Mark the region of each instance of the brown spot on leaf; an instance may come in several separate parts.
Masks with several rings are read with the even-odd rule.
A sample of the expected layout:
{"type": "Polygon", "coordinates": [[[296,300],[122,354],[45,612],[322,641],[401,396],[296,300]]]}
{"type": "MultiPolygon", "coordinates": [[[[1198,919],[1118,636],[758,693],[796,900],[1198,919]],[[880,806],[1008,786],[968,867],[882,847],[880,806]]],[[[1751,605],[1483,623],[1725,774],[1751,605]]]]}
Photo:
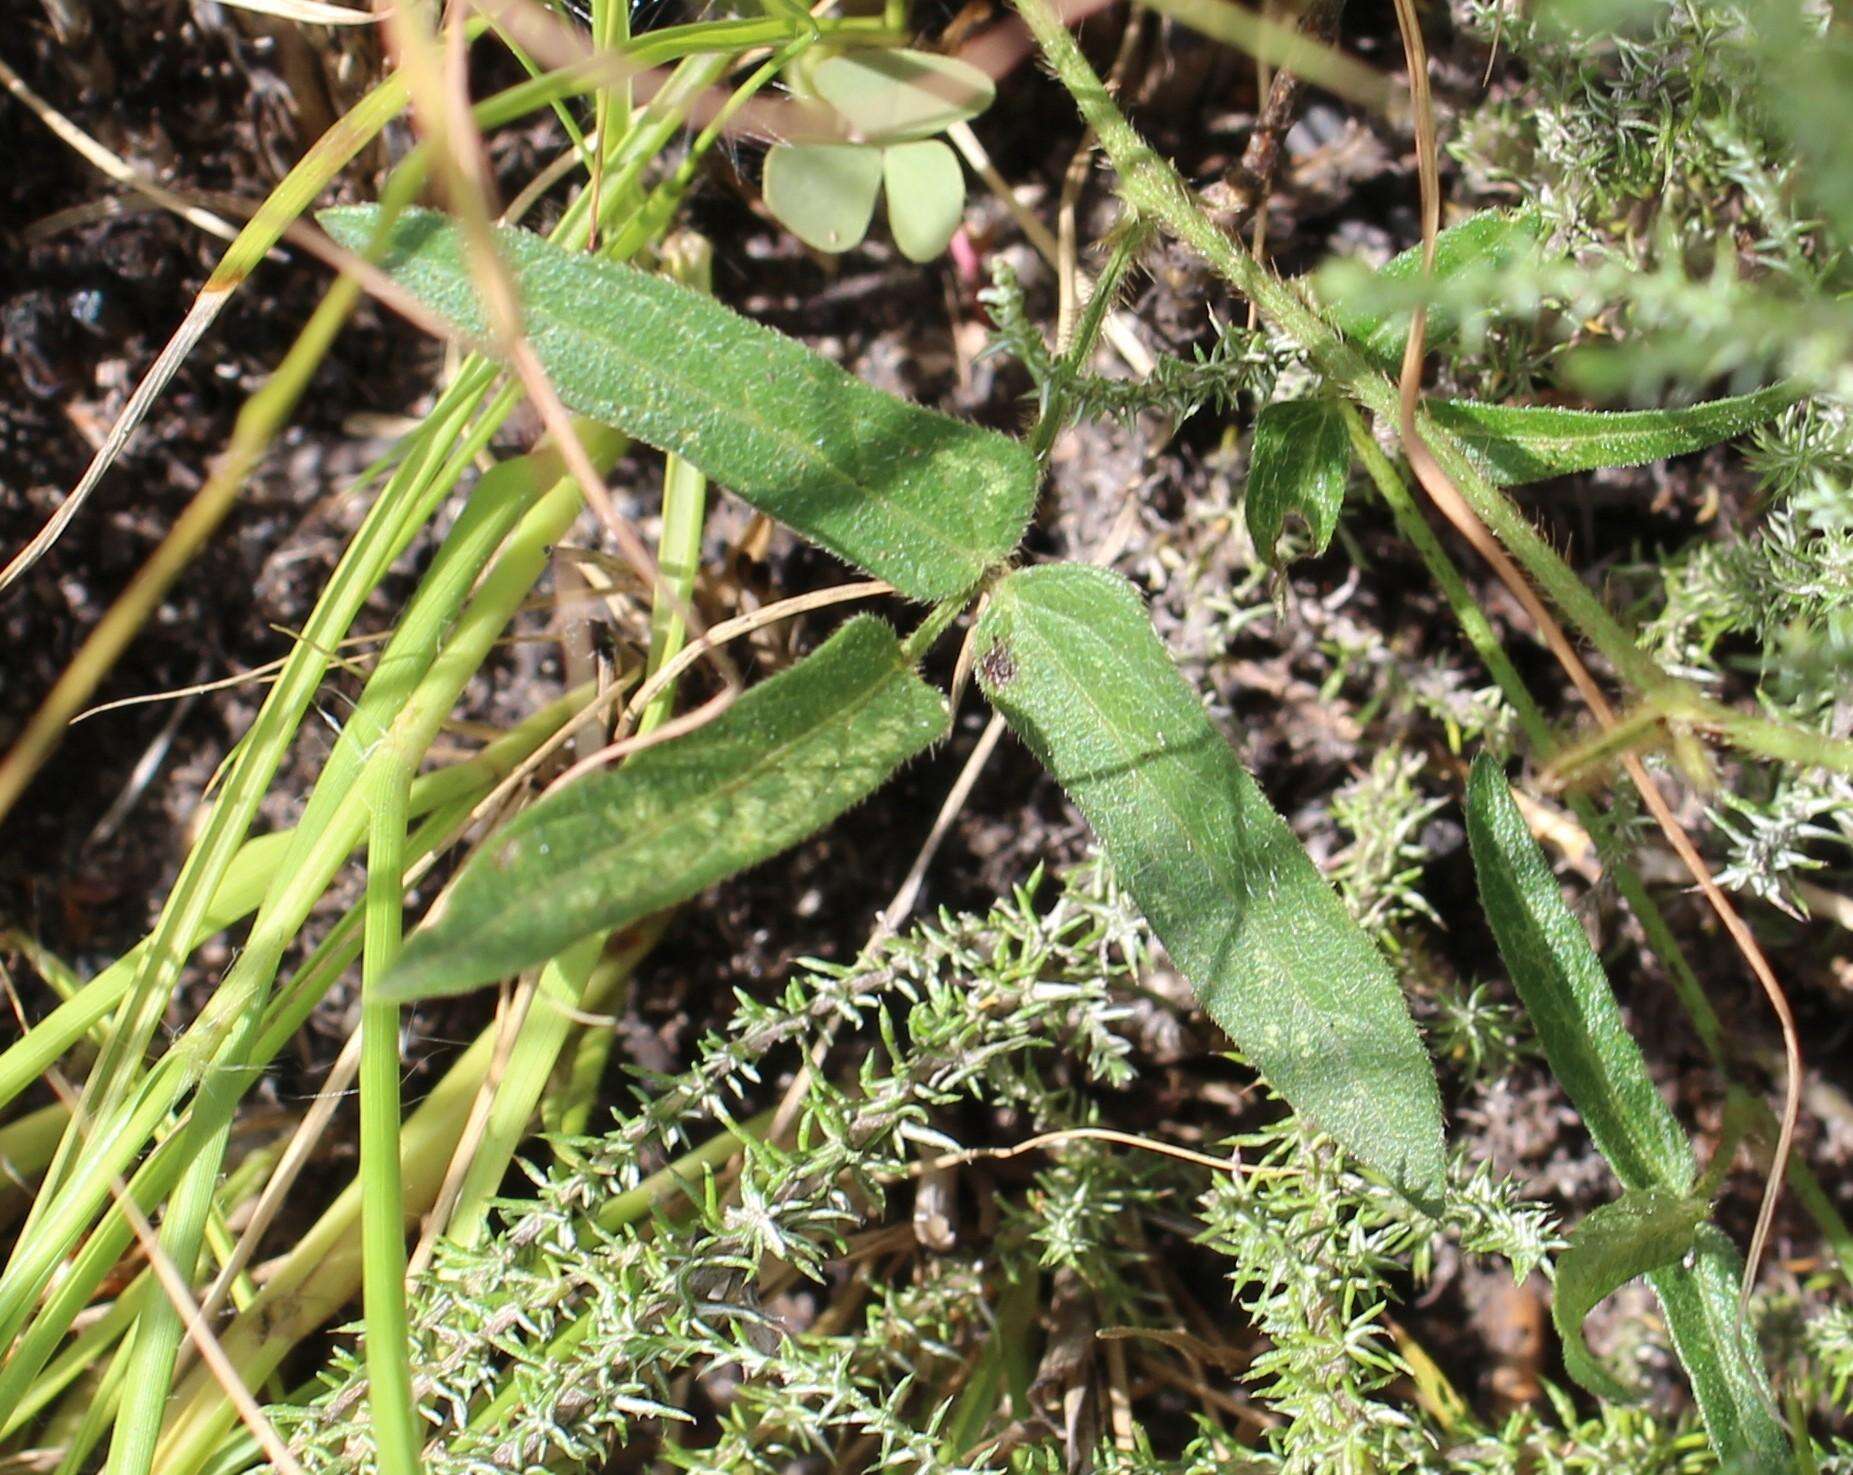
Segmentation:
{"type": "Polygon", "coordinates": [[[992,645],[979,660],[979,674],[985,686],[993,690],[1006,686],[1016,675],[1016,666],[1014,657],[1008,647],[1001,641],[992,645]]]}

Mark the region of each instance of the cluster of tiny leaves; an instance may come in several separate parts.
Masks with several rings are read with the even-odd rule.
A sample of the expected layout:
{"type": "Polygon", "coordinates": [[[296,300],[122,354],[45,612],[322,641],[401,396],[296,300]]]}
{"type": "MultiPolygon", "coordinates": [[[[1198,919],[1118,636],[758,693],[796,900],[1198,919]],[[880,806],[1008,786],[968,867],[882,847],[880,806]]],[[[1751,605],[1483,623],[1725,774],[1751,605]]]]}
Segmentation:
{"type": "MultiPolygon", "coordinates": [[[[795,1325],[759,1288],[774,1270],[834,1286],[850,1236],[881,1220],[914,1164],[954,1146],[945,1124],[971,1102],[1007,1113],[1025,1132],[1094,1123],[1107,1096],[1134,1084],[1135,1039],[1151,939],[1105,872],[1089,866],[1049,901],[1027,886],[986,914],[950,916],[879,943],[850,967],[806,964],[774,1000],[743,999],[730,1027],[703,1040],[688,1071],[643,1085],[637,1107],[604,1136],[576,1141],[479,1248],[444,1250],[413,1297],[416,1386],[433,1434],[425,1460],[435,1475],[598,1468],[617,1442],[654,1441],[658,1469],[773,1471],[819,1457],[877,1470],[1055,1470],[1067,1456],[1052,1430],[1003,1446],[1001,1409],[984,1440],[961,1452],[946,1445],[951,1387],[994,1326],[1002,1285],[1025,1274],[1074,1275],[1113,1319],[1165,1328],[1166,1309],[1150,1306],[1142,1236],[1193,1221],[1200,1244],[1225,1261],[1234,1307],[1267,1341],[1243,1381],[1274,1427],[1242,1447],[1208,1420],[1160,1460],[1140,1427],[1132,1452],[1102,1444],[1098,1468],[1125,1470],[1514,1470],[1542,1456],[1564,1471],[1653,1450],[1660,1461],[1625,1468],[1703,1468],[1675,1457],[1691,1433],[1627,1411],[1580,1423],[1566,1401],[1554,1421],[1528,1411],[1501,1429],[1469,1423],[1445,1429],[1394,1385],[1410,1371],[1387,1325],[1397,1303],[1423,1287],[1443,1252],[1488,1257],[1521,1278],[1546,1265],[1560,1243],[1553,1217],[1483,1165],[1451,1162],[1444,1216],[1430,1220],[1291,1115],[1232,1144],[1252,1172],[1226,1175],[1117,1146],[1081,1142],[1041,1163],[1026,1189],[1004,1196],[995,1236],[917,1259],[914,1273],[875,1281],[845,1324],[795,1325]],[[767,1098],[772,1060],[821,1059],[800,1103],[790,1149],[752,1140],[733,1182],[691,1177],[688,1201],[666,1202],[646,1221],[601,1229],[598,1211],[670,1156],[767,1098]],[[706,1388],[714,1418],[693,1438],[685,1412],[694,1385],[706,1388]]],[[[345,1347],[311,1402],[272,1409],[310,1473],[374,1469],[362,1355],[345,1347]]]]}
{"type": "Polygon", "coordinates": [[[1368,768],[1342,784],[1332,797],[1332,822],[1355,838],[1339,857],[1331,877],[1359,924],[1388,941],[1419,918],[1439,923],[1438,914],[1419,890],[1429,851],[1422,841],[1424,828],[1449,802],[1424,791],[1419,780],[1426,759],[1394,741],[1378,749],[1368,768]]]}
{"type": "MultiPolygon", "coordinates": [[[[1271,1344],[1250,1367],[1258,1391],[1285,1420],[1268,1438],[1282,1468],[1289,1470],[1423,1469],[1440,1454],[1437,1432],[1403,1399],[1384,1395],[1388,1385],[1409,1371],[1384,1321],[1389,1308],[1405,1289],[1428,1278],[1442,1234],[1404,1200],[1358,1172],[1328,1143],[1291,1119],[1280,1128],[1239,1142],[1254,1172],[1218,1180],[1202,1198],[1203,1242],[1230,1259],[1233,1292],[1271,1344]]],[[[1520,1281],[1544,1262],[1559,1243],[1548,1211],[1516,1202],[1508,1186],[1488,1171],[1456,1161],[1452,1166],[1446,1233],[1465,1252],[1505,1260],[1520,1281]]]]}
{"type": "MultiPolygon", "coordinates": [[[[1073,1089],[1045,1084],[1038,1063],[1055,1054],[1079,1062],[1087,1082],[1110,1088],[1129,1080],[1125,995],[1144,957],[1145,937],[1111,883],[1099,877],[1040,908],[1027,887],[986,915],[950,917],[877,944],[850,968],[811,962],[771,1002],[742,997],[727,1031],[705,1038],[687,1072],[643,1087],[639,1109],[602,1137],[583,1141],[481,1248],[441,1252],[414,1304],[418,1396],[438,1428],[429,1468],[461,1475],[547,1463],[585,1468],[650,1421],[677,1422],[676,1379],[687,1372],[731,1367],[740,1387],[722,1437],[739,1455],[727,1468],[771,1468],[784,1442],[837,1444],[870,1435],[892,1452],[886,1462],[920,1467],[936,1454],[931,1409],[910,1420],[897,1378],[906,1356],[869,1358],[870,1337],[790,1338],[756,1301],[759,1273],[774,1261],[816,1280],[919,1156],[955,1147],[934,1119],[971,1099],[1020,1110],[1031,1131],[1074,1124],[1084,1107],[1073,1089]],[[683,1219],[599,1229],[596,1211],[655,1166],[763,1094],[762,1064],[784,1046],[793,1062],[843,1036],[857,1060],[812,1074],[789,1150],[749,1138],[737,1183],[694,1183],[695,1209],[683,1219]],[[494,1398],[506,1412],[493,1422],[470,1422],[494,1398]]],[[[362,1359],[354,1352],[337,1361],[327,1390],[306,1407],[276,1409],[311,1472],[373,1468],[362,1359]]],[[[683,1452],[692,1468],[707,1468],[717,1452],[683,1452]]]]}
{"type": "Polygon", "coordinates": [[[1601,392],[1657,396],[1669,382],[1687,387],[1690,398],[1725,375],[1745,389],[1790,372],[1843,398],[1853,393],[1847,366],[1853,319],[1846,297],[1847,232],[1811,209],[1808,176],[1776,115],[1806,113],[1853,123],[1845,88],[1809,88],[1790,79],[1796,26],[1820,28],[1825,20],[1788,0],[1730,0],[1600,5],[1573,0],[1524,7],[1505,0],[1454,0],[1458,22],[1524,65],[1524,87],[1503,89],[1460,119],[1450,142],[1468,196],[1521,197],[1545,222],[1550,247],[1536,259],[1463,275],[1439,293],[1443,307],[1493,330],[1489,361],[1495,390],[1524,392],[1530,380],[1569,376],[1601,392]],[[1597,348],[1581,329],[1600,323],[1597,348]]]}

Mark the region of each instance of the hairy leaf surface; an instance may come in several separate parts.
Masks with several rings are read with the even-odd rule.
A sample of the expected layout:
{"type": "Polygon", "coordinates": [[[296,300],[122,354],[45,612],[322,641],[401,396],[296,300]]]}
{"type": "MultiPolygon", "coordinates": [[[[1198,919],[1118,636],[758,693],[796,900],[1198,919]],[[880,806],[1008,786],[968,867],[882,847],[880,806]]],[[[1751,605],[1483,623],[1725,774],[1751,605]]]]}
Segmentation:
{"type": "Polygon", "coordinates": [[[976,633],[979,681],[1008,722],[1068,791],[1100,837],[1113,867],[1210,1013],[1289,1103],[1421,1206],[1437,1207],[1443,1191],[1442,1123],[1435,1077],[1392,973],[1208,718],[1196,696],[1176,671],[1132,587],[1102,569],[1053,564],[1010,575],[997,586],[976,633]]]}
{"type": "Polygon", "coordinates": [[[1302,517],[1312,533],[1314,555],[1325,552],[1338,523],[1351,457],[1349,439],[1342,413],[1336,401],[1313,399],[1268,404],[1257,415],[1253,432],[1245,504],[1247,526],[1258,553],[1271,564],[1275,561],[1275,549],[1290,514],[1302,517]]]}
{"type": "MultiPolygon", "coordinates": [[[[520,290],[526,332],[543,366],[567,405],[681,458],[806,537],[924,602],[964,593],[1015,547],[1027,523],[1038,484],[1034,458],[1019,442],[880,393],[794,341],[731,311],[703,294],[620,264],[569,252],[523,230],[501,229],[495,236],[520,290]]],[[[468,337],[481,340],[487,329],[459,231],[433,211],[406,211],[394,225],[381,265],[396,281],[468,337]]],[[[372,237],[374,207],[341,207],[318,217],[335,238],[359,250],[372,237]]]]}
{"type": "Polygon", "coordinates": [[[1707,1211],[1703,1200],[1659,1189],[1641,1189],[1594,1210],[1577,1226],[1569,1245],[1558,1260],[1552,1314],[1561,1341],[1566,1371],[1586,1390],[1613,1401],[1630,1401],[1639,1395],[1602,1366],[1587,1347],[1582,1328],[1587,1315],[1599,1302],[1629,1281],[1675,1262],[1687,1252],[1707,1211]]]}
{"type": "Polygon", "coordinates": [[[1648,1276],[1660,1300],[1675,1351],[1686,1370],[1694,1396],[1722,1470],[1738,1475],[1783,1475],[1797,1468],[1789,1437],[1775,1413],[1775,1400],[1738,1308],[1743,1265],[1731,1240],[1711,1223],[1699,1226],[1691,1253],[1681,1261],[1653,1271],[1648,1276]]]}
{"type": "Polygon", "coordinates": [[[401,1000],[460,992],[550,958],[591,932],[625,927],[789,848],[868,795],[900,765],[945,734],[948,718],[944,697],[913,674],[890,627],[866,615],[851,621],[806,660],[749,690],[714,720],[683,737],[641,752],[622,766],[581,779],[531,807],[495,836],[465,867],[434,917],[412,935],[380,993],[401,1000]]]}
{"type": "Polygon", "coordinates": [[[1516,485],[1599,468],[1635,466],[1697,451],[1731,438],[1766,421],[1797,399],[1797,392],[1784,384],[1745,394],[1675,409],[1631,411],[1594,411],[1545,406],[1510,406],[1458,400],[1432,400],[1426,405],[1435,420],[1457,436],[1467,451],[1499,485],[1516,485]]]}
{"type": "Polygon", "coordinates": [[[1737,1293],[1743,1270],[1729,1241],[1704,1219],[1704,1203],[1689,1197],[1694,1175],[1690,1147],[1648,1076],[1639,1048],[1625,1031],[1605,974],[1582,929],[1569,912],[1495,762],[1483,755],[1475,761],[1468,792],[1468,831],[1484,904],[1498,944],[1553,1068],[1629,1195],[1587,1218],[1560,1263],[1554,1309],[1569,1371],[1590,1390],[1616,1398],[1613,1381],[1590,1357],[1580,1335],[1583,1319],[1600,1298],[1634,1274],[1649,1273],[1723,1469],[1764,1475],[1792,1468],[1787,1437],[1775,1419],[1759,1357],[1738,1323],[1737,1293]],[[1683,1231],[1685,1243],[1668,1251],[1683,1231]]]}
{"type": "Polygon", "coordinates": [[[1650,1079],[1640,1049],[1626,1029],[1604,971],[1581,925],[1573,917],[1494,760],[1482,754],[1474,763],[1468,787],[1468,831],[1481,897],[1499,948],[1552,1067],[1620,1181],[1627,1189],[1665,1189],[1681,1194],[1691,1187],[1695,1172],[1689,1143],[1650,1079]]]}

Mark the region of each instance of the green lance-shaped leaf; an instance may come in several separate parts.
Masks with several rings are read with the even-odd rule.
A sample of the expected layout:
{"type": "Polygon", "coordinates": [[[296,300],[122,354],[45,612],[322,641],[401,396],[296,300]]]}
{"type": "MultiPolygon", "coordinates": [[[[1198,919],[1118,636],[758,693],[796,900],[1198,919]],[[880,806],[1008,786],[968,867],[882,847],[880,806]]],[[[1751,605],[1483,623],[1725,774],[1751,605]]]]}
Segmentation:
{"type": "Polygon", "coordinates": [[[1210,1014],[1291,1105],[1426,1210],[1439,1207],[1444,1175],[1441,1111],[1434,1074],[1391,972],[1208,718],[1198,698],[1175,669],[1131,586],[1102,569],[1053,564],[1010,575],[996,586],[975,634],[979,680],[995,706],[1071,795],[1100,838],[1110,862],[1210,1014]]]}
{"type": "MultiPolygon", "coordinates": [[[[1590,1290],[1621,1263],[1619,1256],[1596,1258],[1593,1247],[1621,1242],[1625,1204],[1661,1207],[1645,1217],[1675,1238],[1685,1215],[1698,1226],[1704,1206],[1689,1196],[1695,1174],[1690,1147],[1648,1076],[1639,1048],[1625,1030],[1605,974],[1585,934],[1569,912],[1495,762],[1484,755],[1475,760],[1468,787],[1468,831],[1483,902],[1500,950],[1556,1074],[1585,1120],[1593,1138],[1630,1194],[1579,1226],[1575,1242],[1591,1257],[1577,1267],[1560,1260],[1555,1313],[1570,1372],[1593,1391],[1606,1391],[1597,1381],[1606,1377],[1580,1342],[1583,1316],[1608,1290],[1590,1290]],[[1603,1215],[1613,1216],[1613,1226],[1589,1228],[1603,1215]]],[[[1728,1240],[1712,1226],[1699,1225],[1690,1258],[1679,1251],[1611,1280],[1608,1289],[1637,1273],[1649,1272],[1723,1469],[1761,1474],[1794,1468],[1757,1356],[1739,1324],[1737,1300],[1742,1268],[1728,1240]]],[[[1638,1259],[1659,1254],[1661,1248],[1643,1241],[1638,1259]]]]}
{"type": "MultiPolygon", "coordinates": [[[[1419,295],[1423,276],[1423,250],[1419,245],[1400,253],[1374,274],[1355,279],[1347,263],[1336,263],[1323,275],[1338,286],[1330,314],[1341,330],[1381,364],[1394,364],[1402,354],[1411,316],[1410,307],[1389,305],[1419,295]]],[[[1543,236],[1542,220],[1534,211],[1487,210],[1437,234],[1433,277],[1437,287],[1470,270],[1496,270],[1534,255],[1543,236]]],[[[1459,328],[1459,315],[1453,304],[1443,300],[1431,305],[1427,323],[1427,342],[1432,348],[1448,341],[1459,328]]]]}
{"type": "Polygon", "coordinates": [[[1566,1371],[1586,1390],[1613,1401],[1630,1401],[1638,1394],[1602,1367],[1588,1348],[1582,1328],[1587,1315],[1601,1300],[1633,1279],[1672,1264],[1688,1252],[1708,1209],[1703,1200],[1660,1189],[1638,1189],[1591,1212],[1577,1227],[1566,1250],[1557,1261],[1552,1315],[1561,1341],[1566,1371]]]}
{"type": "Polygon", "coordinates": [[[1314,399],[1269,404],[1257,416],[1252,436],[1245,504],[1246,523],[1258,553],[1271,564],[1288,515],[1301,516],[1311,532],[1314,554],[1324,553],[1336,528],[1343,500],[1351,455],[1343,413],[1336,401],[1314,399]]]}
{"type": "Polygon", "coordinates": [[[1729,1238],[1711,1224],[1699,1227],[1691,1253],[1679,1262],[1651,1271],[1649,1278],[1658,1294],[1674,1348],[1687,1374],[1721,1470],[1733,1475],[1785,1475],[1798,1469],[1787,1432],[1776,1415],[1774,1398],[1738,1305],[1744,1265],[1729,1238]]]}
{"type": "Polygon", "coordinates": [[[848,623],[810,657],[743,694],[717,718],[683,737],[639,753],[623,766],[582,779],[534,805],[497,834],[464,868],[436,913],[412,937],[379,991],[400,1000],[459,992],[548,959],[589,933],[628,926],[798,843],[868,795],[904,762],[945,734],[948,721],[945,699],[913,673],[890,627],[866,615],[848,623]]]}
{"type": "Polygon", "coordinates": [[[1697,451],[1731,438],[1770,419],[1800,396],[1788,385],[1777,385],[1758,391],[1675,409],[1628,411],[1594,411],[1545,406],[1509,406],[1457,400],[1432,400],[1426,405],[1436,421],[1455,434],[1492,480],[1501,485],[1514,485],[1601,468],[1639,465],[1697,451]]]}
{"type": "Polygon", "coordinates": [[[1640,1049],[1626,1029],[1605,973],[1584,931],[1562,899],[1558,886],[1520,813],[1498,764],[1484,753],[1475,760],[1468,785],[1467,819],[1470,844],[1484,908],[1499,948],[1555,1073],[1583,1118],[1592,1137],[1625,1188],[1688,1191],[1695,1177],[1689,1142],[1650,1079],[1640,1049]]]}
{"type": "MultiPolygon", "coordinates": [[[[560,396],[569,406],[684,460],[804,536],[924,602],[965,593],[1014,548],[1027,523],[1038,483],[1034,457],[1015,441],[880,393],[792,340],[740,316],[700,293],[626,266],[563,250],[526,231],[503,229],[495,236],[519,288],[527,336],[560,396]]],[[[408,211],[394,224],[381,265],[397,282],[467,337],[484,338],[485,322],[459,230],[431,211],[408,211]]],[[[374,207],[343,207],[320,214],[326,229],[347,246],[364,248],[373,230],[374,207]]]]}

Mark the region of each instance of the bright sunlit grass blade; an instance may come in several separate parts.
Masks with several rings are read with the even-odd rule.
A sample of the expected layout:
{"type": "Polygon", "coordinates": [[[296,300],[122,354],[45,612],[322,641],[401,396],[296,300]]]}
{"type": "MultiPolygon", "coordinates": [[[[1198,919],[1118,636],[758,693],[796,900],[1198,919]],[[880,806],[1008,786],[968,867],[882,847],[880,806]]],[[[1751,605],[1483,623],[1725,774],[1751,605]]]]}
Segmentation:
{"type": "Polygon", "coordinates": [[[417,1475],[422,1440],[412,1382],[406,1300],[406,1213],[401,1161],[399,1010],[394,1002],[378,997],[377,985],[396,961],[401,942],[408,797],[414,758],[388,740],[375,759],[365,784],[370,806],[361,1014],[362,1054],[360,1069],[360,1170],[362,1185],[363,1298],[370,1408],[381,1475],[417,1475]]]}

